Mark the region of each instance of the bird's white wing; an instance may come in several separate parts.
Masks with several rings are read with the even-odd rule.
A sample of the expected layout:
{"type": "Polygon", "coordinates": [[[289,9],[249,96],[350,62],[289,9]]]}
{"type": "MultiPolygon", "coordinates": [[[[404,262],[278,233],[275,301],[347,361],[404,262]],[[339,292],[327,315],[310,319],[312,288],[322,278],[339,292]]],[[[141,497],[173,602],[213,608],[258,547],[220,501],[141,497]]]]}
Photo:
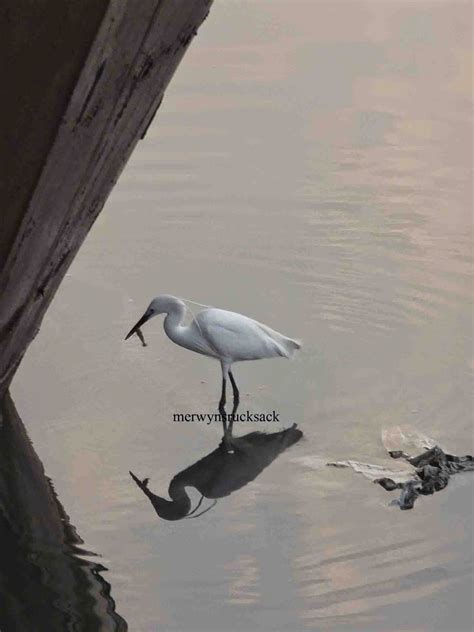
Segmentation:
{"type": "Polygon", "coordinates": [[[240,314],[218,309],[212,308],[201,312],[196,317],[195,321],[203,336],[219,357],[235,361],[251,360],[281,356],[290,356],[283,343],[287,338],[256,321],[240,314]]]}

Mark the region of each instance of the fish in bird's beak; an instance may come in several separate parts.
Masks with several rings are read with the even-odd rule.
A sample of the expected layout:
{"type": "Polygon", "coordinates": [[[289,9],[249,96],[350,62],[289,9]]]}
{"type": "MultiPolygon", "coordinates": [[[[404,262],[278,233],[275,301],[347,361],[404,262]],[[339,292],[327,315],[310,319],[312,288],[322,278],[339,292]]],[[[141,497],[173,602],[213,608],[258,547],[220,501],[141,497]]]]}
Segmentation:
{"type": "Polygon", "coordinates": [[[141,341],[143,346],[146,346],[142,333],[139,328],[151,318],[152,314],[146,312],[128,333],[125,338],[127,341],[133,334],[137,334],[141,341]]]}

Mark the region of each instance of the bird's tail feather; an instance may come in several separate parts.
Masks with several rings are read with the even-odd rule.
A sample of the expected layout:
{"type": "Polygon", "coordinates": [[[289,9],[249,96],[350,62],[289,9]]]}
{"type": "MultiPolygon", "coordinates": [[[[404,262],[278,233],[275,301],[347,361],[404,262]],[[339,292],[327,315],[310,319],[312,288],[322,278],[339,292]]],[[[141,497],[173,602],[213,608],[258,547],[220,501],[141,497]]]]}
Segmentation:
{"type": "Polygon", "coordinates": [[[288,338],[286,338],[282,341],[288,354],[287,356],[288,358],[292,358],[296,355],[296,351],[300,349],[302,345],[301,341],[288,338]]]}
{"type": "Polygon", "coordinates": [[[293,358],[297,350],[301,348],[301,342],[287,337],[280,333],[263,324],[258,322],[258,326],[264,331],[272,338],[275,343],[278,350],[279,355],[288,358],[293,358]]]}

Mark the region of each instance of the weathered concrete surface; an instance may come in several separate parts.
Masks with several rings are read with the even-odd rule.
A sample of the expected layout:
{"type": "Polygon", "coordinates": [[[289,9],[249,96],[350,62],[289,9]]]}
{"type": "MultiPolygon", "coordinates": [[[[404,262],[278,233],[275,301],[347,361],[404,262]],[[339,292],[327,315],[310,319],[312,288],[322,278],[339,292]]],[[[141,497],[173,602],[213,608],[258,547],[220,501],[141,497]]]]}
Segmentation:
{"type": "Polygon", "coordinates": [[[0,397],[5,392],[26,349],[38,330],[43,316],[67,269],[96,218],[138,140],[143,136],[163,97],[164,91],[191,40],[208,13],[212,0],[79,0],[66,3],[56,0],[35,3],[30,0],[9,0],[0,12],[4,82],[11,87],[2,98],[2,127],[6,128],[0,150],[2,164],[0,264],[0,397]]]}
{"type": "Polygon", "coordinates": [[[2,77],[6,78],[0,103],[2,142],[0,146],[1,163],[0,190],[2,226],[0,234],[0,269],[4,263],[27,207],[27,202],[39,177],[46,156],[53,143],[59,122],[64,112],[101,22],[108,4],[107,0],[86,0],[66,3],[60,0],[33,3],[27,0],[7,0],[2,6],[0,17],[0,58],[2,65],[2,77]]]}
{"type": "Polygon", "coordinates": [[[102,568],[98,563],[77,557],[72,553],[79,552],[82,542],[63,509],[26,434],[24,427],[7,393],[0,404],[0,627],[3,632],[24,630],[58,632],[71,629],[92,632],[110,630],[127,630],[127,624],[115,611],[115,604],[110,594],[110,586],[100,574],[102,568]]]}

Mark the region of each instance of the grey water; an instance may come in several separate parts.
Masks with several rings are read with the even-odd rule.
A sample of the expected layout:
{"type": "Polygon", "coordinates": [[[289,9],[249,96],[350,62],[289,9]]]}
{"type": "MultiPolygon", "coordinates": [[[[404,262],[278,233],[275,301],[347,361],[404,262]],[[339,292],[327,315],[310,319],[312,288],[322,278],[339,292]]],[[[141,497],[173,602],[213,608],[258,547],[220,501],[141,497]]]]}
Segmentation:
{"type": "MultiPolygon", "coordinates": [[[[455,476],[445,491],[419,500],[411,512],[389,504],[396,497],[351,471],[307,466],[313,458],[387,462],[380,431],[407,423],[455,454],[473,453],[472,392],[471,2],[264,1],[216,2],[177,72],[146,138],[139,144],[87,240],[70,269],[12,386],[15,403],[62,504],[88,549],[98,553],[118,611],[133,631],[346,631],[467,632],[472,629],[473,480],[470,474],[455,476]],[[234,373],[241,388],[241,410],[279,413],[280,422],[235,424],[237,436],[256,430],[277,431],[296,423],[305,435],[254,478],[196,520],[161,521],[127,472],[150,478],[150,489],[163,497],[173,476],[217,448],[221,438],[220,424],[173,422],[174,413],[214,413],[220,394],[219,364],[171,344],[156,318],[142,329],[149,346],[123,338],[153,297],[163,292],[247,314],[304,343],[295,361],[272,360],[236,365],[234,373]]],[[[190,489],[194,505],[200,498],[190,489]]]]}

